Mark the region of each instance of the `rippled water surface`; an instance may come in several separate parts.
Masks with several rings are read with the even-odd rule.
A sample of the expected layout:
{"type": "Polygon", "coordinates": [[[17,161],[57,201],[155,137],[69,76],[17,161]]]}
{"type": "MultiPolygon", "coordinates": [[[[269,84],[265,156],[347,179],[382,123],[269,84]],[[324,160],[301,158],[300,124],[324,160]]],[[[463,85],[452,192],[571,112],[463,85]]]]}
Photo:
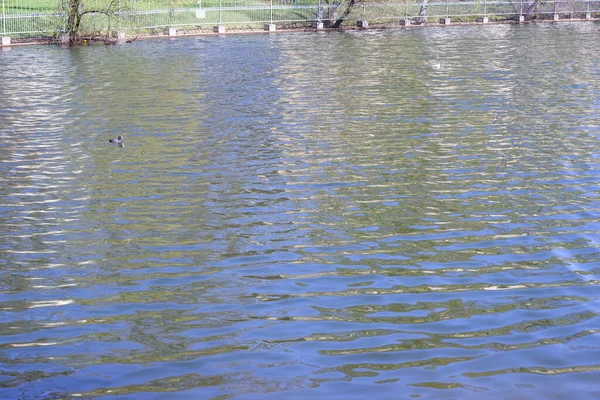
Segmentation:
{"type": "Polygon", "coordinates": [[[123,46],[13,48],[0,54],[0,397],[10,399],[100,398],[139,399],[566,399],[600,398],[600,288],[600,55],[597,49],[600,25],[591,22],[543,25],[435,28],[324,34],[313,33],[192,38],[136,42],[123,46]],[[118,135],[125,136],[124,148],[107,142],[118,135]]]}

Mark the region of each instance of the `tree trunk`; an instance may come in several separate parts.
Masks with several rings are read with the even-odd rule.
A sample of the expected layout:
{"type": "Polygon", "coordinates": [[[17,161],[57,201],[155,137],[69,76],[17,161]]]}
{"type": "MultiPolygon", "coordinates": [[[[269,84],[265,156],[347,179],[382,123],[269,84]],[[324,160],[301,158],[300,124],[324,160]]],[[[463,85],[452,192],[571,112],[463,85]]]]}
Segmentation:
{"type": "Polygon", "coordinates": [[[333,23],[332,28],[339,28],[344,21],[347,16],[349,15],[353,8],[359,5],[360,4],[360,0],[349,0],[348,4],[343,12],[340,17],[338,17],[334,24],[333,23]]]}
{"type": "Polygon", "coordinates": [[[419,11],[419,16],[418,21],[419,23],[423,23],[427,21],[427,16],[428,0],[423,0],[419,11]]]}
{"type": "Polygon", "coordinates": [[[69,43],[72,45],[77,43],[79,36],[79,31],[84,9],[84,0],[69,0],[67,4],[68,8],[67,12],[68,14],[66,29],[69,36],[69,43]]]}

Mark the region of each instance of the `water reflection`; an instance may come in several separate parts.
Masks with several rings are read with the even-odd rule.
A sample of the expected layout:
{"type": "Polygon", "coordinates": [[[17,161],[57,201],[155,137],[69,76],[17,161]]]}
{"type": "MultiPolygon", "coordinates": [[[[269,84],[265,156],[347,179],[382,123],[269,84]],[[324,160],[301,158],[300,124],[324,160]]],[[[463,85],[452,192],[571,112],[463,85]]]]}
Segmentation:
{"type": "Polygon", "coordinates": [[[363,398],[366,392],[378,398],[448,398],[551,398],[568,390],[586,398],[595,394],[598,285],[597,84],[597,55],[588,48],[598,29],[592,23],[562,25],[437,28],[327,35],[279,35],[136,42],[133,46],[15,49],[0,58],[7,84],[0,86],[1,219],[4,230],[0,237],[1,385],[9,397],[244,398],[363,398]],[[124,135],[128,144],[120,149],[107,140],[124,135]]]}

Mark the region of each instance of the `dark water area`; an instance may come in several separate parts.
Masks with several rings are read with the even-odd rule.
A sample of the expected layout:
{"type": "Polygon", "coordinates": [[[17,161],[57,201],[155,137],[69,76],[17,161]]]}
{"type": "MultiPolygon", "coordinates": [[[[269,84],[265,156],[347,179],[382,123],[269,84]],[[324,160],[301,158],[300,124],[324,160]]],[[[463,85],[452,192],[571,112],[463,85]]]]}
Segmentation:
{"type": "Polygon", "coordinates": [[[600,398],[600,233],[600,56],[597,48],[600,26],[594,22],[389,30],[323,34],[313,33],[192,38],[135,42],[121,46],[15,48],[0,55],[0,399],[102,398],[107,399],[589,399],[600,398]],[[123,148],[107,141],[120,134],[125,137],[123,148]]]}

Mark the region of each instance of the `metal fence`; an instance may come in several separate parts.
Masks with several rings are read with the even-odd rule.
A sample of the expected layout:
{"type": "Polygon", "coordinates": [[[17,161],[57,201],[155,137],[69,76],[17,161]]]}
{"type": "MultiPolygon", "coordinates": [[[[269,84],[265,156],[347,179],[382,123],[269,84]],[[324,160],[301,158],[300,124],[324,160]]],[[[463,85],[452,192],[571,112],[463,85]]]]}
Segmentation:
{"type": "MultiPolygon", "coordinates": [[[[98,33],[116,30],[130,34],[160,32],[169,26],[182,30],[205,30],[219,24],[234,29],[256,29],[267,23],[276,24],[281,27],[308,26],[314,22],[323,22],[326,26],[340,17],[347,6],[347,0],[86,0],[84,4],[86,12],[82,20],[81,32],[98,33]]],[[[358,20],[366,20],[372,25],[383,25],[396,24],[403,20],[411,20],[415,23],[439,23],[439,18],[448,17],[455,21],[473,21],[486,16],[489,21],[515,19],[520,15],[525,15],[529,18],[550,19],[556,15],[562,18],[594,18],[600,14],[600,1],[566,0],[537,1],[519,0],[500,0],[496,1],[478,0],[453,1],[445,0],[430,1],[426,0],[366,0],[361,5],[353,7],[344,24],[348,25],[358,20]]],[[[65,30],[68,3],[73,0],[1,0],[0,21],[0,36],[18,37],[53,36],[65,30]]]]}

